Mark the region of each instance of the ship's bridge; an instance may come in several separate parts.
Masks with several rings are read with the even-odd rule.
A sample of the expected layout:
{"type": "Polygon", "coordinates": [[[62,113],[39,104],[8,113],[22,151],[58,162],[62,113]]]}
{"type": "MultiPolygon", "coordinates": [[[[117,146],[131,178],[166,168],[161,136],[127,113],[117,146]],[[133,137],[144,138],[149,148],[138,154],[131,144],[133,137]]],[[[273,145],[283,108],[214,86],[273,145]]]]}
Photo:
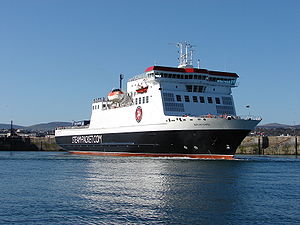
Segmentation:
{"type": "Polygon", "coordinates": [[[145,72],[130,79],[129,82],[135,81],[136,80],[150,78],[154,79],[161,78],[165,78],[183,80],[200,80],[209,82],[211,84],[217,83],[221,84],[225,84],[229,85],[233,87],[236,85],[236,81],[239,76],[235,73],[228,72],[214,71],[204,69],[192,68],[178,68],[172,67],[154,66],[146,68],[145,72]]]}
{"type": "Polygon", "coordinates": [[[193,79],[197,80],[201,80],[220,83],[229,84],[233,86],[236,84],[236,81],[239,76],[235,73],[217,71],[213,71],[204,69],[192,68],[180,68],[170,67],[156,66],[152,66],[148,68],[145,71],[144,75],[147,77],[151,76],[151,75],[156,78],[169,78],[174,79],[189,80],[193,79]]]}

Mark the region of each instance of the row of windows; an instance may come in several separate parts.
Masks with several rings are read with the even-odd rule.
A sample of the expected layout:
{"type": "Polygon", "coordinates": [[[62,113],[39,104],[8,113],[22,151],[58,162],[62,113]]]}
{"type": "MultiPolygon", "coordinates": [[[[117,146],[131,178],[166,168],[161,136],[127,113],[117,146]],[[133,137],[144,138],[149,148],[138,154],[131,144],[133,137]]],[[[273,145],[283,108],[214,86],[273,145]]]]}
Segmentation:
{"type": "Polygon", "coordinates": [[[135,98],[135,105],[149,103],[149,96],[145,96],[143,97],[135,98]]]}
{"type": "MultiPolygon", "coordinates": [[[[179,102],[192,102],[190,101],[197,103],[197,102],[204,103],[208,103],[213,104],[214,102],[219,105],[221,104],[221,99],[218,97],[214,97],[216,98],[210,97],[210,96],[206,98],[203,96],[192,96],[184,95],[183,97],[180,95],[176,95],[176,101],[179,102]]],[[[172,93],[163,93],[163,98],[164,102],[174,102],[174,94],[172,93]]],[[[222,97],[223,106],[224,105],[233,105],[232,98],[230,97],[222,97]]]]}
{"type": "MultiPolygon", "coordinates": [[[[143,97],[135,98],[135,105],[149,103],[149,96],[145,96],[143,97]]],[[[100,109],[100,105],[99,104],[97,105],[93,105],[92,108],[93,110],[100,109]]],[[[102,108],[106,108],[106,107],[110,108],[112,106],[104,104],[103,103],[102,108]]]]}
{"type": "Polygon", "coordinates": [[[106,104],[100,104],[102,105],[98,104],[93,106],[92,107],[93,110],[97,110],[101,108],[102,109],[107,109],[116,108],[117,106],[116,105],[106,104]]]}
{"type": "MultiPolygon", "coordinates": [[[[164,107],[165,111],[180,112],[185,112],[184,105],[183,103],[168,102],[164,102],[164,107]]],[[[216,105],[216,110],[218,114],[223,114],[234,115],[235,113],[234,107],[233,106],[223,105],[216,105]]],[[[194,98],[196,101],[197,96],[193,96],[193,100],[194,98]]],[[[216,104],[218,104],[217,102],[219,98],[216,98],[216,104]]],[[[213,100],[211,99],[213,98],[209,97],[207,98],[213,100]]],[[[198,99],[197,100],[198,102],[198,99]]]]}
{"type": "Polygon", "coordinates": [[[193,85],[186,85],[186,90],[189,92],[198,92],[202,93],[205,92],[206,87],[205,86],[193,85]]]}
{"type": "Polygon", "coordinates": [[[207,80],[208,78],[208,76],[204,75],[193,75],[179,74],[163,73],[156,72],[155,75],[159,75],[164,78],[168,78],[183,79],[192,79],[207,80]]]}
{"type": "Polygon", "coordinates": [[[222,97],[223,105],[233,105],[232,98],[230,97],[222,97]]]}
{"type": "Polygon", "coordinates": [[[174,94],[172,93],[163,93],[163,97],[164,101],[173,102],[174,100],[174,94]]]}
{"type": "Polygon", "coordinates": [[[183,103],[178,103],[168,102],[164,102],[164,109],[167,111],[179,112],[183,112],[185,111],[183,103]]]}
{"type": "MultiPolygon", "coordinates": [[[[205,96],[192,96],[192,99],[190,99],[190,96],[185,95],[184,97],[184,101],[187,102],[191,102],[191,101],[196,103],[200,102],[201,103],[205,103],[207,101],[208,103],[212,104],[213,102],[213,98],[211,97],[207,97],[205,101],[205,96]]],[[[178,102],[182,102],[183,100],[182,101],[182,96],[180,95],[176,95],[176,101],[178,102]]],[[[217,104],[221,104],[221,101],[219,97],[215,97],[215,103],[217,104]]]]}
{"type": "Polygon", "coordinates": [[[233,115],[235,114],[234,107],[232,106],[216,105],[216,109],[218,114],[224,114],[233,115]]]}
{"type": "Polygon", "coordinates": [[[205,80],[215,82],[226,83],[234,85],[236,81],[236,79],[224,78],[213,77],[209,77],[205,75],[193,75],[179,74],[163,73],[157,72],[154,74],[164,78],[187,79],[205,80]]]}
{"type": "MultiPolygon", "coordinates": [[[[183,103],[182,103],[164,102],[164,107],[165,111],[180,112],[185,112],[184,106],[183,103]]],[[[234,107],[232,106],[230,106],[216,105],[216,110],[218,114],[222,114],[234,115],[235,113],[234,107]]]]}
{"type": "Polygon", "coordinates": [[[93,110],[99,109],[100,108],[99,104],[97,105],[95,105],[91,108],[93,108],[93,110]]]}

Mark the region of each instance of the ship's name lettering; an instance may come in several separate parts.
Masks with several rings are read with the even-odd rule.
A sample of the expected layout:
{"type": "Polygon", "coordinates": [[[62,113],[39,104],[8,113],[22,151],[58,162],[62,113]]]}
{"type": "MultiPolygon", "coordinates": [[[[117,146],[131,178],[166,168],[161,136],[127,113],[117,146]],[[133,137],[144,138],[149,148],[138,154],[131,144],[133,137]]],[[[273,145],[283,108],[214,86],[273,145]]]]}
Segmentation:
{"type": "Polygon", "coordinates": [[[72,144],[79,144],[83,143],[90,144],[98,143],[102,143],[102,135],[88,135],[86,136],[72,136],[72,144]]]}
{"type": "Polygon", "coordinates": [[[196,123],[198,124],[196,124],[195,122],[194,126],[210,126],[210,124],[209,123],[201,124],[196,123]]]}

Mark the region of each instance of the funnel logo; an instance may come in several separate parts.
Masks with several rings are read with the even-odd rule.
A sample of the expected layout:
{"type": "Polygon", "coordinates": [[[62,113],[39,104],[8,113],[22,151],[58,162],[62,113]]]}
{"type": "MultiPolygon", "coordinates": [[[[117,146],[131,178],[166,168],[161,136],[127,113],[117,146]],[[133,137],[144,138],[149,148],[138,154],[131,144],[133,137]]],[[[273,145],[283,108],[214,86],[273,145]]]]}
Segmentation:
{"type": "Polygon", "coordinates": [[[139,105],[136,109],[135,114],[135,118],[138,123],[142,120],[142,109],[139,105]]]}

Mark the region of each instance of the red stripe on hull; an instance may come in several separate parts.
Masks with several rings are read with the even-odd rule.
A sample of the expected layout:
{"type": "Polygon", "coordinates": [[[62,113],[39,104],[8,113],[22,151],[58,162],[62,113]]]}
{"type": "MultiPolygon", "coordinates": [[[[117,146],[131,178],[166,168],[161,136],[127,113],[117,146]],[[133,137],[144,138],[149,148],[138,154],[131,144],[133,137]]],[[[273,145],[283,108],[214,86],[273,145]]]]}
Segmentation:
{"type": "Polygon", "coordinates": [[[74,154],[92,155],[105,156],[109,156],[128,157],[184,157],[188,158],[207,159],[217,159],[232,160],[234,159],[233,155],[214,155],[186,154],[169,154],[149,153],[128,153],[108,152],[95,152],[75,151],[69,151],[69,153],[74,154]]]}

